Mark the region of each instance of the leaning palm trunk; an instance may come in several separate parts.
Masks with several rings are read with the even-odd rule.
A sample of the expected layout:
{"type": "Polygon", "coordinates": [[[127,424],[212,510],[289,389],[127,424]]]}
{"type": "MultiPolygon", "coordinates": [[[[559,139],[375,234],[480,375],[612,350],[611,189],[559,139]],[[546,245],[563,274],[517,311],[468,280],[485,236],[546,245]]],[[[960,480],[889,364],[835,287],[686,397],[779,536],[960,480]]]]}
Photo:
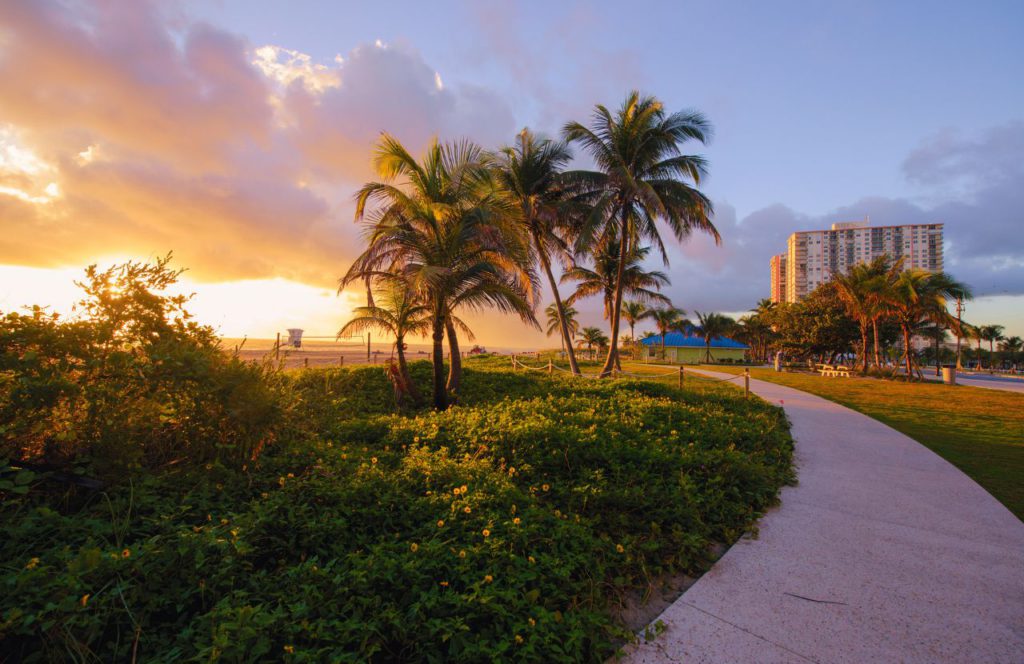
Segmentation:
{"type": "Polygon", "coordinates": [[[913,379],[913,372],[911,352],[911,332],[909,326],[904,324],[902,327],[904,344],[906,372],[907,380],[909,381],[913,379]]]}
{"type": "Polygon", "coordinates": [[[624,270],[628,257],[628,248],[629,242],[627,216],[625,205],[622,205],[622,213],[619,262],[617,267],[613,307],[611,313],[611,327],[610,344],[607,358],[600,374],[601,378],[609,376],[617,364],[618,354],[617,355],[618,338],[623,292],[623,278],[624,270]]]}
{"type": "Polygon", "coordinates": [[[447,407],[447,394],[445,385],[444,364],[444,353],[443,346],[445,331],[445,316],[443,311],[435,311],[432,324],[433,358],[433,393],[434,409],[444,411],[447,407]]]}
{"type": "Polygon", "coordinates": [[[457,396],[461,381],[461,357],[457,335],[451,316],[447,316],[445,324],[449,343],[450,358],[449,359],[449,371],[446,388],[453,400],[457,400],[457,396]]]}
{"type": "Polygon", "coordinates": [[[559,324],[563,347],[566,351],[571,371],[573,375],[579,375],[580,371],[577,362],[573,348],[569,328],[564,313],[564,307],[551,269],[550,262],[546,253],[542,251],[539,240],[535,236],[534,239],[537,250],[541,258],[542,265],[547,276],[552,291],[558,314],[559,324]]]}
{"type": "Polygon", "coordinates": [[[398,336],[396,339],[396,349],[400,375],[404,383],[404,387],[413,400],[418,402],[420,398],[419,392],[411,378],[407,362],[404,351],[404,336],[398,336]]]}

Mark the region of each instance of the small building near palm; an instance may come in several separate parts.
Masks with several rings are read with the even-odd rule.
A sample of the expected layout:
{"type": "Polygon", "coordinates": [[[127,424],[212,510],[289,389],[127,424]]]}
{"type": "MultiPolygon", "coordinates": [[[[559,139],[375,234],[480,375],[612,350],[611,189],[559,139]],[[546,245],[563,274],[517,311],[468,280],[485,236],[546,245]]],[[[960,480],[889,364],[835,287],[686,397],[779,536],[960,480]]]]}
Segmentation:
{"type": "MultiPolygon", "coordinates": [[[[666,335],[664,341],[664,355],[662,355],[662,338],[659,334],[642,340],[645,358],[658,359],[664,357],[666,361],[682,364],[699,364],[705,360],[708,349],[705,341],[702,337],[684,334],[680,332],[673,332],[666,335]]],[[[724,337],[714,337],[710,345],[710,353],[713,361],[737,362],[742,361],[749,346],[735,340],[724,337]]]]}

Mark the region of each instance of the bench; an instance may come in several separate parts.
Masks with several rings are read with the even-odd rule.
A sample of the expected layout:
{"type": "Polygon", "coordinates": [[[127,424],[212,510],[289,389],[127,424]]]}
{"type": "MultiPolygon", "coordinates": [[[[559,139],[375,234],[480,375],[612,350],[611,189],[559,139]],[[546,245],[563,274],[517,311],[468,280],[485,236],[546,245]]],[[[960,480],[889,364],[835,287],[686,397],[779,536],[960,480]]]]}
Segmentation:
{"type": "Polygon", "coordinates": [[[849,377],[850,371],[848,367],[841,365],[834,366],[826,364],[823,364],[818,366],[818,371],[822,377],[849,377]]]}

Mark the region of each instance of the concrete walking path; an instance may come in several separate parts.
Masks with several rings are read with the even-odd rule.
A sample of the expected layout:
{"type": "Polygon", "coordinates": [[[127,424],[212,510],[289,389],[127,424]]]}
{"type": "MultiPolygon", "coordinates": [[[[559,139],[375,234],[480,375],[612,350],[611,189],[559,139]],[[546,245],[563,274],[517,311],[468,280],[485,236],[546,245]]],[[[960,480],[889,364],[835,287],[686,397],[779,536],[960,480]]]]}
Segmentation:
{"type": "MultiPolygon", "coordinates": [[[[776,384],[751,379],[751,390],[773,404],[784,403],[796,443],[799,485],[782,490],[781,505],[760,519],[758,538],[741,538],[718,562],[659,617],[668,629],[648,643],[627,647],[624,662],[666,662],[1024,662],[1024,524],[965,474],[914,440],[866,416],[816,396],[776,384]]],[[[726,374],[700,371],[707,376],[726,378],[726,374]]]]}

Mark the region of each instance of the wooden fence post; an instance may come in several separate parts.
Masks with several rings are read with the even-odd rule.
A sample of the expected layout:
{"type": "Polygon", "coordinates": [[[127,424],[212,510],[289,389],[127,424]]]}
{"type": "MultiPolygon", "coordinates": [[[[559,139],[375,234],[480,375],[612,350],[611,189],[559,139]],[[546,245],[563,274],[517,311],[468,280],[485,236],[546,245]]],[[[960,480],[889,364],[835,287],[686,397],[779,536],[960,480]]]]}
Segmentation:
{"type": "Polygon", "coordinates": [[[309,358],[307,357],[308,358],[304,358],[304,367],[307,368],[309,367],[309,358]]]}
{"type": "Polygon", "coordinates": [[[280,361],[280,332],[278,332],[276,337],[275,350],[275,361],[280,361]]]}
{"type": "Polygon", "coordinates": [[[549,357],[549,361],[547,371],[549,375],[549,376],[553,374],[553,361],[549,357]]]}
{"type": "Polygon", "coordinates": [[[750,391],[750,372],[749,368],[744,368],[745,397],[749,397],[750,391]]]}
{"type": "Polygon", "coordinates": [[[683,388],[684,382],[684,367],[680,364],[678,375],[678,386],[680,389],[683,388]]]}
{"type": "Polygon", "coordinates": [[[339,366],[342,367],[344,366],[344,355],[341,355],[339,358],[339,366]]]}

